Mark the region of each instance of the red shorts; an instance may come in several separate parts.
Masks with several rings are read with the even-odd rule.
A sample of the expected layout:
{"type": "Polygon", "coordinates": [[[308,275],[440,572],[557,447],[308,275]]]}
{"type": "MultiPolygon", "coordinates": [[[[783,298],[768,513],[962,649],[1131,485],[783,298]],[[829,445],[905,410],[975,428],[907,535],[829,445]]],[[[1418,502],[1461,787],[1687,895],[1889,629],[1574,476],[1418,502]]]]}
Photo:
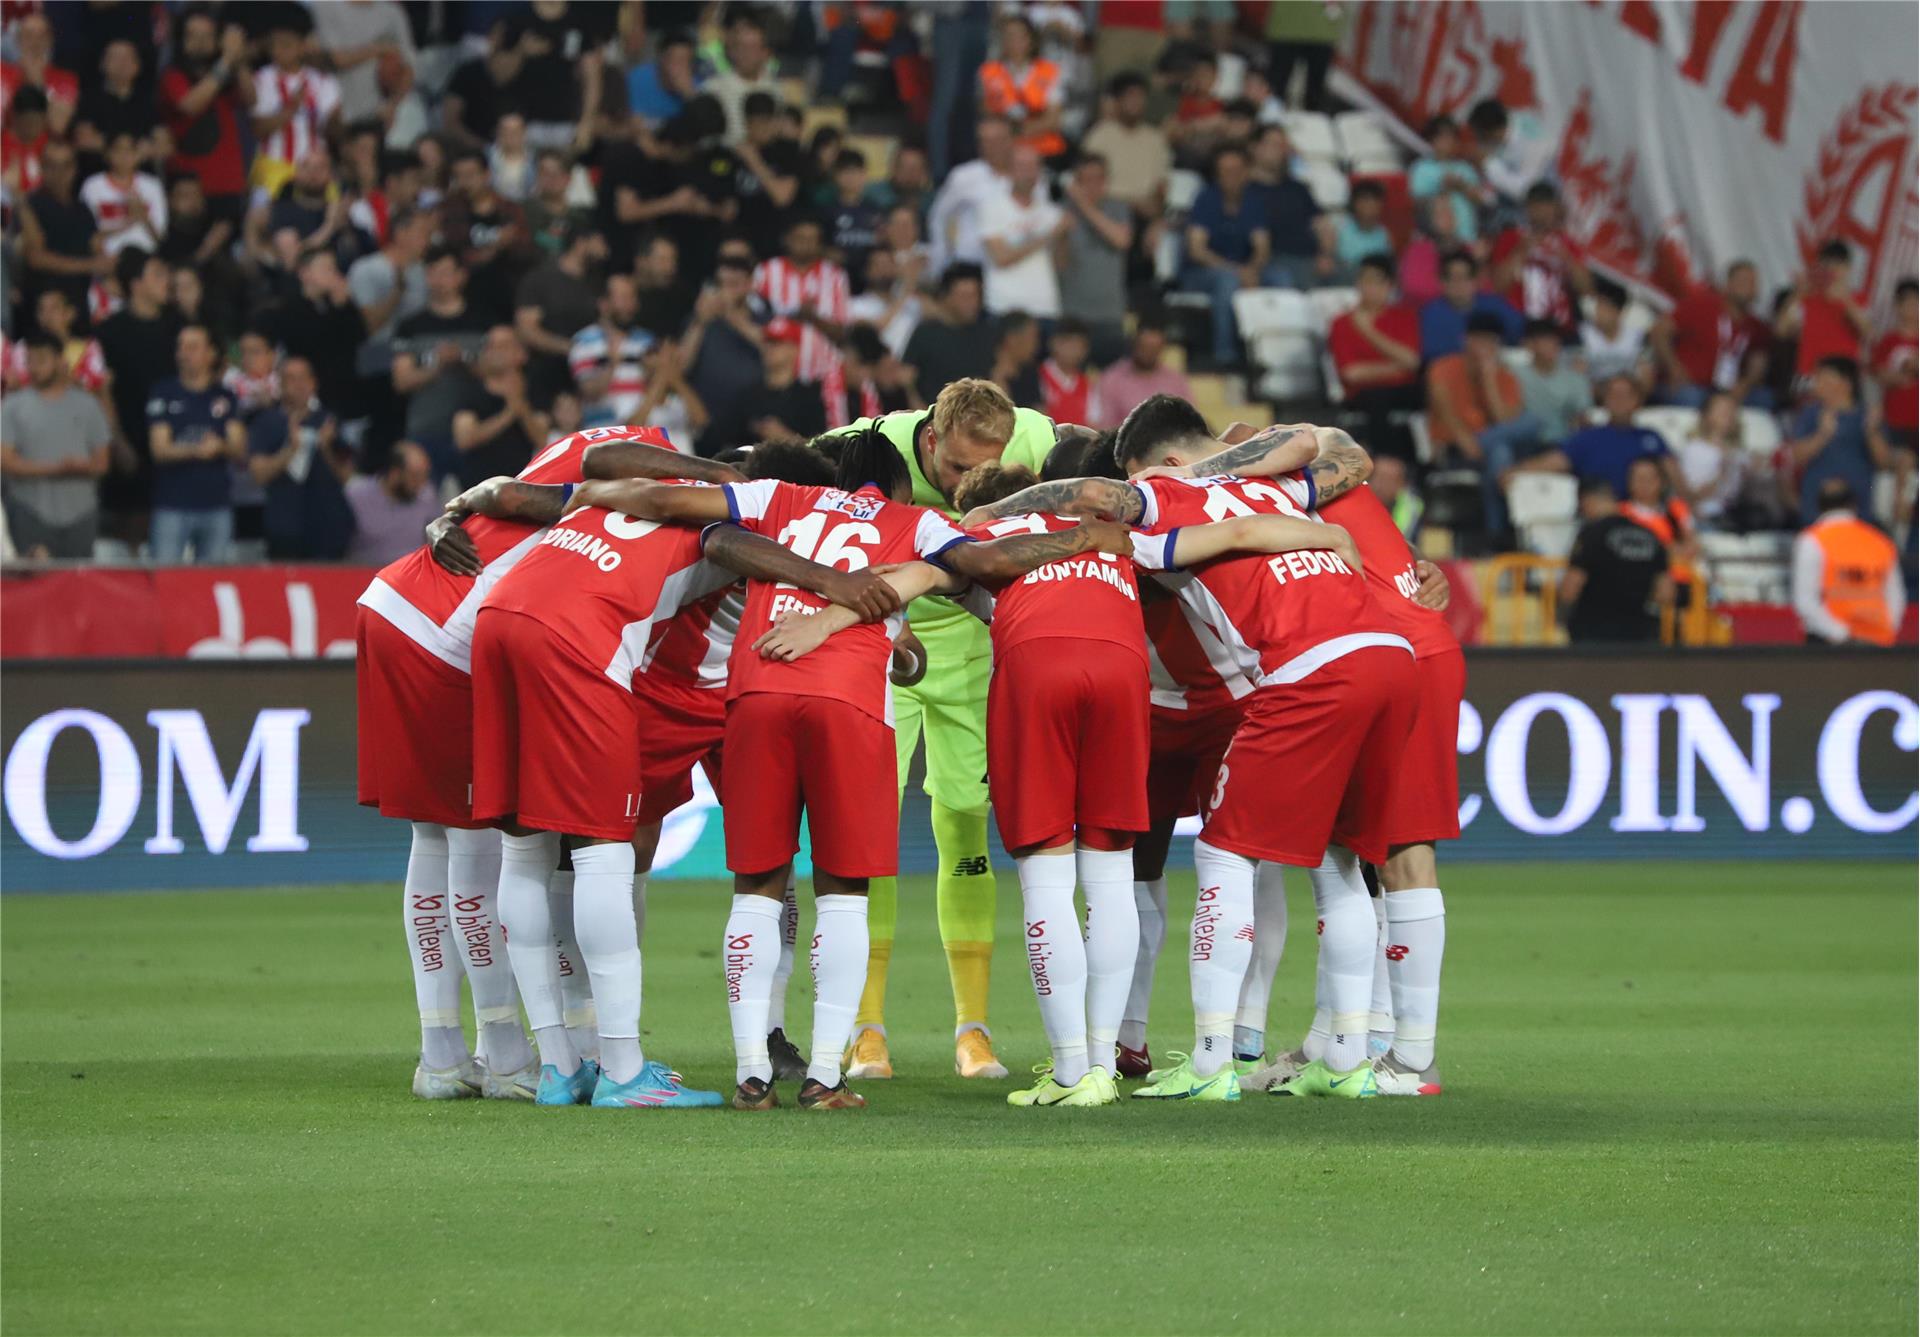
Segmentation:
{"type": "Polygon", "coordinates": [[[356,611],[357,661],[358,802],[391,817],[464,828],[477,827],[470,806],[472,771],[472,690],[470,677],[413,642],[381,616],[361,606],[356,611]]]}
{"type": "Polygon", "coordinates": [[[879,719],[839,699],[752,691],[728,704],[724,746],[728,758],[722,797],[727,866],[736,873],[763,873],[785,864],[797,853],[800,817],[805,809],[814,867],[845,879],[893,876],[898,865],[898,797],[894,730],[879,719]]]}
{"type": "Polygon", "coordinates": [[[716,796],[721,790],[721,758],[726,717],[725,690],[692,688],[681,683],[653,683],[644,676],[637,680],[635,696],[639,714],[642,773],[638,825],[644,827],[658,822],[693,797],[693,767],[703,766],[716,796]]]}
{"type": "Polygon", "coordinates": [[[1011,851],[1070,838],[1077,827],[1136,832],[1147,829],[1148,685],[1146,661],[1138,654],[1114,643],[1049,637],[1027,641],[995,654],[987,707],[988,789],[1003,844],[1011,851]]]}
{"type": "Polygon", "coordinates": [[[1414,722],[1403,749],[1383,821],[1390,847],[1460,838],[1457,746],[1459,714],[1465,686],[1464,655],[1456,649],[1416,661],[1417,697],[1414,722]]]}
{"type": "Polygon", "coordinates": [[[1149,817],[1152,825],[1197,813],[1215,781],[1222,758],[1242,717],[1239,702],[1212,709],[1176,710],[1156,706],[1151,709],[1150,746],[1147,787],[1149,817]]]}
{"type": "Polygon", "coordinates": [[[641,787],[638,707],[633,693],[578,657],[542,621],[516,612],[482,607],[476,622],[472,649],[473,707],[474,817],[485,820],[509,818],[525,827],[611,841],[631,841],[636,828],[641,787]]]}
{"type": "Polygon", "coordinates": [[[1414,659],[1402,648],[1375,646],[1348,653],[1299,682],[1262,687],[1246,699],[1246,713],[1222,763],[1206,807],[1202,839],[1250,858],[1306,867],[1318,866],[1330,841],[1345,845],[1367,862],[1382,863],[1386,853],[1385,821],[1397,770],[1416,709],[1417,687],[1414,659]]]}

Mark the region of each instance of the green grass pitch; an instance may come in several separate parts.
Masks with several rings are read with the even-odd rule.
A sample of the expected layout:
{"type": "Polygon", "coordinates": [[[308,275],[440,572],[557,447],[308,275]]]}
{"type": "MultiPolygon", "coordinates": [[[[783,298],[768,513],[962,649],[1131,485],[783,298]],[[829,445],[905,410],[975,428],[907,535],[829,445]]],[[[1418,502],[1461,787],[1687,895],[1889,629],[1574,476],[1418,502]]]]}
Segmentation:
{"type": "MultiPolygon", "coordinates": [[[[869,1084],[865,1115],[604,1112],[410,1100],[412,1001],[393,889],[7,898],[4,904],[3,1313],[7,1333],[1061,1332],[1912,1332],[1916,1325],[1916,902],[1913,867],[1756,864],[1461,866],[1445,878],[1452,912],[1441,1055],[1451,1090],[1438,1101],[1307,1102],[1261,1097],[1220,1105],[1011,1112],[1004,1083],[966,1084],[951,1075],[948,989],[926,879],[903,887],[891,1026],[901,1080],[869,1084]]],[[[732,1063],[716,953],[727,902],[719,887],[667,884],[650,901],[646,966],[648,1047],[702,1085],[726,1087],[732,1063]]],[[[1003,1056],[1020,1070],[1043,1053],[1038,1019],[1016,953],[1018,896],[1003,872],[994,1001],[1003,1056]]],[[[1310,1007],[1311,910],[1300,878],[1270,1035],[1291,1041],[1310,1007]]],[[[1155,1048],[1182,1047],[1190,1020],[1179,947],[1162,959],[1155,1048]]],[[[807,1029],[797,980],[793,1029],[807,1029]]]]}

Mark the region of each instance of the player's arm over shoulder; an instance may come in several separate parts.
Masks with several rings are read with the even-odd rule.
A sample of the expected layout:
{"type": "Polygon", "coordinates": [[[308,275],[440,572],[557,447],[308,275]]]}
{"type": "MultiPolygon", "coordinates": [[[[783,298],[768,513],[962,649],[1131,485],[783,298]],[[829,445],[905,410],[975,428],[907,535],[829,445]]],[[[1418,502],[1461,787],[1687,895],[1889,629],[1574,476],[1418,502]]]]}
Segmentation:
{"type": "Polygon", "coordinates": [[[959,544],[941,553],[941,560],[955,573],[990,584],[1008,582],[1047,564],[1094,551],[1127,557],[1134,553],[1132,530],[1116,520],[1094,519],[1056,532],[1017,534],[987,541],[959,544]]]}
{"type": "Polygon", "coordinates": [[[1125,481],[1094,477],[1086,477],[1040,483],[971,512],[961,521],[965,527],[972,528],[1015,515],[1050,514],[1072,517],[1106,519],[1132,525],[1141,519],[1145,510],[1144,500],[1138,488],[1125,481]]]}
{"type": "Polygon", "coordinates": [[[746,476],[729,465],[639,441],[627,440],[598,442],[588,446],[582,456],[581,467],[583,476],[589,480],[646,479],[656,480],[687,479],[715,484],[743,482],[746,476]]]}
{"type": "Polygon", "coordinates": [[[647,520],[696,524],[705,524],[733,519],[729,488],[686,485],[635,478],[587,481],[576,488],[568,510],[593,505],[647,520]]]}

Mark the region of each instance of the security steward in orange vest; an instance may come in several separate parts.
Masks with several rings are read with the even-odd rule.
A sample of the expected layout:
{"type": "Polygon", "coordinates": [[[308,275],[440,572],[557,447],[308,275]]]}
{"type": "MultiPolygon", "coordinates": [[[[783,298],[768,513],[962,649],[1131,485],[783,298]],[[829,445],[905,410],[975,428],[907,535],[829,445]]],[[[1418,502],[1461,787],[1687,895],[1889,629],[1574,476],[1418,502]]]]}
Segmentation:
{"type": "Polygon", "coordinates": [[[1882,530],[1856,516],[1854,491],[1844,478],[1829,478],[1819,487],[1819,517],[1796,537],[1792,559],[1792,599],[1810,643],[1892,645],[1905,612],[1907,598],[1896,547],[1882,530]]]}
{"type": "Polygon", "coordinates": [[[1019,142],[1051,160],[1065,153],[1067,144],[1060,132],[1060,107],[1064,93],[1061,69],[1053,62],[1038,55],[1036,33],[1025,16],[1010,14],[1001,21],[999,56],[979,68],[980,103],[985,114],[1003,116],[1013,125],[1019,142]]]}

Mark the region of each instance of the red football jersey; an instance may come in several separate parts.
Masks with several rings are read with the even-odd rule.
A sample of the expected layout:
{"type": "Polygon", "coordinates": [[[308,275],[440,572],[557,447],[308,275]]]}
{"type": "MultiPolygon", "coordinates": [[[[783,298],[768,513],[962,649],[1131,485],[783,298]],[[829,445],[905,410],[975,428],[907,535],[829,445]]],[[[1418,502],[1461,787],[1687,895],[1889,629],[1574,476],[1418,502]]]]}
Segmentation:
{"type": "Polygon", "coordinates": [[[1413,602],[1419,583],[1412,552],[1389,511],[1364,484],[1326,504],[1319,512],[1326,521],[1346,528],[1360,552],[1366,579],[1399,632],[1412,644],[1417,658],[1459,649],[1459,643],[1441,613],[1413,602]]]}
{"type": "MultiPolygon", "coordinates": [[[[992,643],[997,655],[1027,641],[1048,636],[1101,640],[1119,644],[1146,655],[1135,564],[1150,570],[1166,570],[1171,538],[1135,534],[1133,561],[1093,552],[1046,564],[993,592],[992,643]]],[[[1016,534],[1053,533],[1076,528],[1078,520],[1057,516],[1031,514],[1007,518],[970,531],[977,538],[989,540],[1016,534]]]]}
{"type": "MultiPolygon", "coordinates": [[[[1369,645],[1411,646],[1395,629],[1362,577],[1330,550],[1305,550],[1272,555],[1250,554],[1220,558],[1190,571],[1161,577],[1197,617],[1218,636],[1236,667],[1258,686],[1299,681],[1330,661],[1369,645]]],[[[1145,503],[1141,529],[1162,535],[1186,525],[1261,513],[1308,518],[1315,501],[1315,487],[1305,470],[1279,478],[1247,480],[1225,475],[1196,480],[1153,478],[1140,488],[1145,503]]]]}
{"type": "Polygon", "coordinates": [[[728,587],[737,577],[704,559],[702,533],[694,527],[643,520],[600,507],[581,507],[541,534],[530,549],[483,599],[484,607],[513,611],[541,622],[553,631],[555,645],[588,661],[629,690],[654,642],[656,628],[694,602],[728,587]]]}
{"type": "MultiPolygon", "coordinates": [[[[532,546],[539,529],[527,522],[472,516],[463,526],[475,545],[483,570],[478,577],[457,576],[438,565],[425,545],[381,570],[357,602],[384,618],[414,642],[462,672],[470,672],[470,653],[474,616],[490,589],[532,546]]],[[[525,466],[516,477],[535,484],[576,484],[583,481],[581,462],[587,447],[605,441],[630,441],[672,449],[669,439],[655,427],[608,427],[576,432],[551,443],[525,466]]]]}
{"type": "MultiPolygon", "coordinates": [[[[725,486],[733,519],[749,530],[767,536],[806,559],[848,571],[936,556],[969,538],[932,509],[891,502],[871,488],[854,492],[765,480],[725,486]]],[[[796,609],[809,614],[828,606],[828,601],[806,590],[751,580],[730,666],[728,700],[754,691],[824,697],[848,703],[892,726],[892,698],[887,676],[892,644],[903,624],[900,616],[847,628],[804,657],[789,664],[765,659],[751,647],[777,616],[796,609]]]]}
{"type": "Polygon", "coordinates": [[[639,669],[646,678],[706,690],[722,690],[728,682],[728,665],[745,599],[745,585],[737,582],[688,605],[659,627],[639,669]]]}
{"type": "Polygon", "coordinates": [[[1142,611],[1148,646],[1152,706],[1201,714],[1228,708],[1254,688],[1210,627],[1198,622],[1187,604],[1152,581],[1143,587],[1142,611]]]}

